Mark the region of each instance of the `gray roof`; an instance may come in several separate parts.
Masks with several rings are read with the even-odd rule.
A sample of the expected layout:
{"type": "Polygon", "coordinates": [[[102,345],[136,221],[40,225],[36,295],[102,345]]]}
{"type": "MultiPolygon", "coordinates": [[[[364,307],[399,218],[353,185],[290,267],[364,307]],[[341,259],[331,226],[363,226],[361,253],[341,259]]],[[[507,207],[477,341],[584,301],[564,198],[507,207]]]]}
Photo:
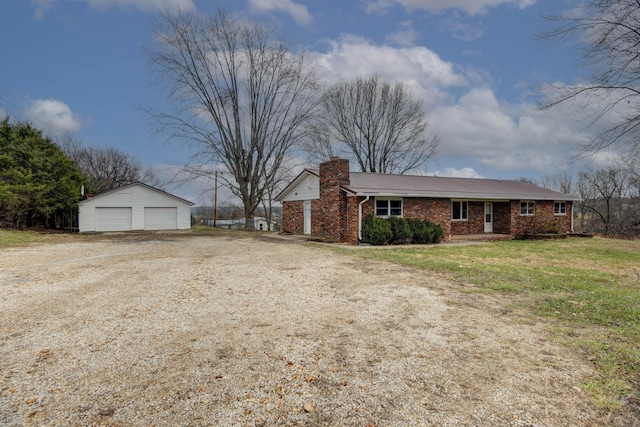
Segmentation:
{"type": "Polygon", "coordinates": [[[447,198],[501,200],[517,200],[521,199],[542,200],[580,200],[577,196],[568,195],[520,181],[508,180],[442,177],[430,176],[380,174],[372,173],[350,172],[350,184],[342,186],[346,191],[359,196],[391,196],[447,198]]]}

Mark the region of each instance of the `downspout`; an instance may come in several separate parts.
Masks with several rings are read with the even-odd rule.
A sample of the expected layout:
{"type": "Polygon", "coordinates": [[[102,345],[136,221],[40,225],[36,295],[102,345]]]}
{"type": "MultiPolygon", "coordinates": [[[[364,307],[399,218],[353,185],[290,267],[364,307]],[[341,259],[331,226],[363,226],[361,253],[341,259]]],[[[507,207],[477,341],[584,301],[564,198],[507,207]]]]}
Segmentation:
{"type": "Polygon", "coordinates": [[[575,204],[572,200],[571,207],[572,207],[571,216],[571,232],[573,235],[574,231],[574,214],[575,204]]]}
{"type": "Polygon", "coordinates": [[[358,240],[361,241],[362,239],[362,205],[368,201],[369,200],[369,196],[367,195],[364,200],[363,200],[358,204],[359,208],[358,215],[358,240]]]}

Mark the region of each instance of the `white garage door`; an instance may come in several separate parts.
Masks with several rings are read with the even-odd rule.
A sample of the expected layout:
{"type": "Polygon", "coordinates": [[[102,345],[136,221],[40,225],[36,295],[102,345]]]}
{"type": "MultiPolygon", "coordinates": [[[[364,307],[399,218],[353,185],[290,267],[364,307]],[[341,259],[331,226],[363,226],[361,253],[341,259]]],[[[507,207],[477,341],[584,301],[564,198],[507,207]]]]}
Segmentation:
{"type": "Polygon", "coordinates": [[[155,207],[151,208],[147,207],[144,209],[145,225],[145,230],[170,230],[177,229],[177,207],[155,207]]]}
{"type": "Polygon", "coordinates": [[[95,210],[96,232],[113,231],[128,231],[132,230],[132,209],[127,207],[96,207],[95,210]]]}

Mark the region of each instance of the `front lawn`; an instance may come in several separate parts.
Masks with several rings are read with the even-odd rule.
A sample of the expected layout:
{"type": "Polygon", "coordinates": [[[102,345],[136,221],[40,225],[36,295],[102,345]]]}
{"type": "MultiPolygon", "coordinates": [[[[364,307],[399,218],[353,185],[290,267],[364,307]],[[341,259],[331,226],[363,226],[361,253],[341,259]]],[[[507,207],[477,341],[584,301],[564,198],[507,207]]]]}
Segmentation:
{"type": "Polygon", "coordinates": [[[596,365],[600,374],[585,384],[584,388],[602,408],[616,410],[626,402],[637,406],[640,398],[640,242],[609,239],[575,239],[540,241],[508,241],[466,246],[449,245],[427,248],[406,248],[354,251],[358,256],[380,259],[442,273],[453,281],[468,284],[464,292],[499,293],[506,296],[512,308],[516,308],[526,316],[549,319],[552,323],[552,338],[570,347],[596,365]]]}

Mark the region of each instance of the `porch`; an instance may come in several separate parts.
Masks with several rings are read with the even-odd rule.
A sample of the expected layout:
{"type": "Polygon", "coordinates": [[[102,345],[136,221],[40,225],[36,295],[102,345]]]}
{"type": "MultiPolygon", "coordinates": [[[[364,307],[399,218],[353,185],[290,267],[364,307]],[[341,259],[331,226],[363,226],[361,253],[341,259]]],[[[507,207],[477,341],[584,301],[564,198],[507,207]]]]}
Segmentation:
{"type": "Polygon", "coordinates": [[[455,235],[451,235],[446,241],[453,242],[478,241],[494,241],[507,240],[511,240],[514,238],[510,234],[490,233],[485,233],[481,234],[475,234],[455,235]]]}

